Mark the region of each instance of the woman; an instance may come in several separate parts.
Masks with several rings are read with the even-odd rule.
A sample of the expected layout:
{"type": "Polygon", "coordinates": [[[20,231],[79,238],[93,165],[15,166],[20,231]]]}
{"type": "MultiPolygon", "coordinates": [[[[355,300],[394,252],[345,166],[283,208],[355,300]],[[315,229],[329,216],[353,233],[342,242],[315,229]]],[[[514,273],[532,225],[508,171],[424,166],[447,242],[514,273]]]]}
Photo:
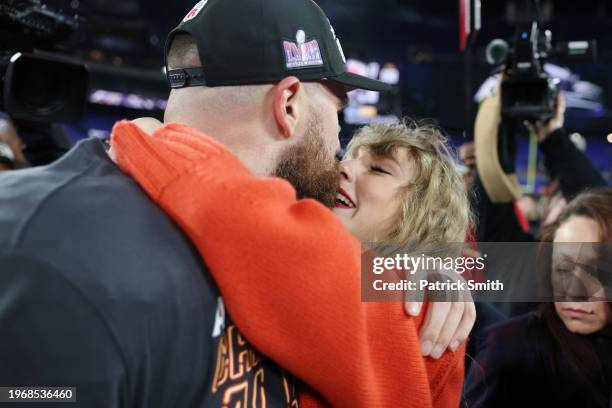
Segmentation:
{"type": "MultiPolygon", "coordinates": [[[[347,232],[340,219],[354,236],[362,240],[390,240],[400,242],[456,242],[464,239],[469,219],[469,211],[465,190],[442,136],[434,128],[400,125],[375,125],[364,129],[349,146],[334,211],[337,216],[313,200],[296,200],[294,189],[283,180],[254,177],[226,148],[205,136],[179,124],[167,125],[150,137],[134,124],[122,122],[114,129],[112,143],[117,161],[178,224],[189,236],[205,259],[234,321],[253,345],[318,391],[331,405],[356,407],[395,406],[423,407],[432,406],[457,407],[463,378],[463,346],[437,360],[425,359],[420,356],[417,329],[421,319],[408,318],[395,303],[362,303],[360,297],[360,243],[347,232]]],[[[303,393],[302,400],[304,406],[317,401],[303,393]]]]}
{"type": "Polygon", "coordinates": [[[544,281],[557,301],[543,304],[539,312],[521,316],[490,328],[471,368],[466,381],[466,398],[472,407],[540,407],[544,406],[565,407],[609,407],[612,387],[612,327],[610,303],[595,298],[606,300],[610,297],[609,287],[604,286],[610,281],[610,243],[612,239],[612,188],[600,188],[580,195],[570,202],[544,236],[544,241],[553,241],[552,250],[547,254],[548,262],[544,281]],[[576,301],[588,298],[592,301],[576,301]]]}

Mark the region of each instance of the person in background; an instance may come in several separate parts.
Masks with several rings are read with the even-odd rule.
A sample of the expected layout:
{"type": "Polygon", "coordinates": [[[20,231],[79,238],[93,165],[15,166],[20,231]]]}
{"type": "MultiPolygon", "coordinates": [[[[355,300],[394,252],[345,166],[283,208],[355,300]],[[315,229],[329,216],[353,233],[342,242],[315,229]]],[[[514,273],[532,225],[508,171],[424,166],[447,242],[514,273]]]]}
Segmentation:
{"type": "Polygon", "coordinates": [[[23,153],[23,143],[19,136],[15,127],[10,118],[6,115],[0,113],[0,171],[12,170],[18,168],[24,167],[27,163],[27,162],[23,153]]]}
{"type": "MultiPolygon", "coordinates": [[[[537,135],[545,166],[552,180],[557,179],[560,193],[545,212],[548,217],[546,223],[552,222],[553,215],[558,215],[558,210],[562,207],[563,201],[567,202],[585,189],[607,186],[605,180],[589,159],[570,139],[564,128],[565,116],[565,101],[563,95],[558,94],[554,117],[544,124],[527,123],[528,128],[537,135]]],[[[479,222],[475,231],[479,242],[524,242],[534,241],[538,239],[524,229],[517,215],[518,208],[514,203],[500,204],[492,203],[477,176],[473,186],[474,194],[470,195],[474,200],[473,206],[479,222]]]]}
{"type": "MultiPolygon", "coordinates": [[[[565,129],[565,100],[562,94],[558,94],[553,118],[544,124],[525,124],[538,138],[540,151],[544,158],[544,165],[552,179],[549,191],[550,199],[541,202],[546,204],[540,212],[544,224],[551,224],[569,200],[585,189],[606,186],[605,180],[586,155],[570,140],[565,129]]],[[[532,232],[538,232],[540,228],[531,229],[528,220],[524,217],[518,202],[495,203],[489,198],[480,178],[476,164],[476,152],[473,142],[468,142],[459,148],[460,158],[467,169],[464,178],[471,189],[470,197],[477,222],[473,227],[476,242],[536,242],[540,236],[532,232]]],[[[487,327],[513,316],[521,315],[536,308],[537,304],[532,302],[516,303],[487,303],[477,302],[476,306],[478,318],[471,333],[471,340],[468,346],[467,355],[475,355],[484,331],[487,327]]],[[[537,286],[537,278],[529,276],[528,280],[533,280],[533,287],[537,286]]],[[[492,262],[486,266],[492,271],[495,267],[492,262]]],[[[469,358],[466,362],[466,368],[472,364],[469,358]]],[[[484,272],[486,278],[487,272],[486,268],[484,272]]]]}
{"type": "Polygon", "coordinates": [[[610,246],[612,242],[612,188],[606,187],[582,193],[568,203],[555,222],[544,234],[543,241],[553,241],[552,252],[543,254],[550,258],[544,271],[544,281],[550,288],[555,300],[540,305],[539,311],[529,313],[490,327],[484,335],[466,379],[465,397],[470,407],[562,407],[609,408],[612,387],[612,333],[610,279],[612,275],[610,246]],[[590,301],[578,301],[587,297],[590,301]]]}

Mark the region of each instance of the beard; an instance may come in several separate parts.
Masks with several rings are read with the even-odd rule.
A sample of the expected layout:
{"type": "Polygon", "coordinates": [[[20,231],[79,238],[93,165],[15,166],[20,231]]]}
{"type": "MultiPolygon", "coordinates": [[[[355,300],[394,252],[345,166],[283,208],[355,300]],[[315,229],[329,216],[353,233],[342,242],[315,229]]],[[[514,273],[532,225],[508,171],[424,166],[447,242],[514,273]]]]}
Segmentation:
{"type": "Polygon", "coordinates": [[[295,146],[290,147],[282,154],[272,176],[283,178],[292,184],[296,190],[298,199],[312,198],[331,208],[334,204],[340,177],[340,168],[339,163],[326,148],[323,137],[320,116],[315,111],[311,110],[309,122],[302,142],[295,146]]]}

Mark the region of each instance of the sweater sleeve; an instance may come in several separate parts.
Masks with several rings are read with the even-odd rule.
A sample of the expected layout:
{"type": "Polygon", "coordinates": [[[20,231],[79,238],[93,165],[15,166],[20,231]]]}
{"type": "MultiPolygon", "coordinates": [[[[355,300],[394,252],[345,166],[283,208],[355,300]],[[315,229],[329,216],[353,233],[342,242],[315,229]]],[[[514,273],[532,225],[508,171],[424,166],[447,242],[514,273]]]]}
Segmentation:
{"type": "Polygon", "coordinates": [[[360,245],[329,210],[314,200],[297,200],[293,187],[283,180],[255,177],[226,149],[211,139],[180,125],[167,125],[150,138],[133,125],[124,122],[114,129],[113,146],[118,162],[178,224],[190,238],[206,261],[233,319],[244,335],[255,347],[311,386],[334,407],[426,407],[432,405],[432,395],[445,395],[438,401],[447,401],[444,406],[455,406],[448,402],[459,398],[464,373],[457,370],[463,359],[462,352],[448,353],[440,360],[426,362],[420,353],[417,329],[420,320],[408,317],[397,303],[361,303],[360,245]],[[430,388],[430,374],[441,381],[430,388]],[[446,384],[459,385],[446,390],[446,384]]]}

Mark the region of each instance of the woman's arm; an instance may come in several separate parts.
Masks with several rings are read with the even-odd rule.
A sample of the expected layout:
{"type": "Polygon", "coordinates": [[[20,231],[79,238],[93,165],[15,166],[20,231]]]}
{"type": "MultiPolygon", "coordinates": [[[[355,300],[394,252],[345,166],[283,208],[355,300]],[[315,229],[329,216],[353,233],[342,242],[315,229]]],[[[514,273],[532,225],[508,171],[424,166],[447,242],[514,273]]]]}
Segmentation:
{"type": "Polygon", "coordinates": [[[565,98],[560,92],[556,98],[556,103],[553,117],[544,124],[528,124],[530,130],[536,134],[539,141],[539,146],[544,158],[544,164],[551,178],[558,178],[563,195],[568,202],[583,190],[597,187],[606,186],[606,182],[599,171],[586,154],[579,150],[575,144],[571,141],[564,127],[566,104],[565,98]]]}
{"type": "Polygon", "coordinates": [[[245,336],[255,347],[313,387],[333,406],[370,407],[396,406],[423,407],[432,405],[432,395],[449,406],[458,403],[463,377],[463,348],[436,361],[423,359],[420,354],[416,320],[407,316],[396,303],[361,303],[360,245],[329,210],[314,200],[296,200],[294,188],[281,179],[254,177],[226,148],[209,138],[181,125],[167,125],[150,137],[128,121],[115,126],[112,142],[118,162],[177,223],[188,234],[205,260],[218,285],[232,318],[245,336]],[[430,384],[433,377],[441,383],[430,384]]]}

